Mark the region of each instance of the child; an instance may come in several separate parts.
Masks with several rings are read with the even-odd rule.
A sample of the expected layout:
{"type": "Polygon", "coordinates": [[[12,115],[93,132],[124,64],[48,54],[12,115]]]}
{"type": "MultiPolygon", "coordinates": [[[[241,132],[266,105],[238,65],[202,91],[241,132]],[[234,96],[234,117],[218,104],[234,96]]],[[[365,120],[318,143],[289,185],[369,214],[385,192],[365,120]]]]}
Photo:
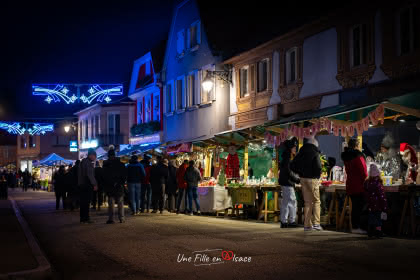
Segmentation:
{"type": "Polygon", "coordinates": [[[364,188],[366,192],[367,198],[367,202],[369,211],[368,230],[368,236],[371,237],[374,235],[379,238],[383,237],[382,228],[381,230],[382,223],[382,219],[386,220],[387,201],[386,200],[384,189],[382,181],[380,177],[380,173],[378,167],[374,164],[370,165],[369,175],[368,179],[364,182],[364,188]]]}

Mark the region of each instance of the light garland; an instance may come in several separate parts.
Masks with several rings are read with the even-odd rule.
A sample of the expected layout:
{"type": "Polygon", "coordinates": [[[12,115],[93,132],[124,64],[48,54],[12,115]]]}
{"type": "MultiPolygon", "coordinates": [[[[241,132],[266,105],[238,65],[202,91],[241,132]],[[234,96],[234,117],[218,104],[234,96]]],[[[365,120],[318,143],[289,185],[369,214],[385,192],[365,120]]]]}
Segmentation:
{"type": "Polygon", "coordinates": [[[49,104],[53,103],[57,103],[63,101],[67,104],[72,104],[76,102],[76,101],[80,101],[84,103],[91,104],[95,99],[99,102],[104,102],[108,103],[112,101],[110,96],[114,96],[123,95],[123,84],[52,84],[33,84],[32,87],[32,94],[35,96],[45,96],[47,97],[43,100],[49,104]],[[82,95],[79,94],[83,91],[82,95]]]}
{"type": "Polygon", "coordinates": [[[29,123],[22,124],[18,122],[9,123],[5,122],[0,122],[0,129],[6,130],[8,133],[13,134],[22,135],[26,132],[27,132],[31,135],[37,135],[42,134],[43,136],[46,132],[50,132],[54,130],[54,125],[52,124],[29,123]]]}

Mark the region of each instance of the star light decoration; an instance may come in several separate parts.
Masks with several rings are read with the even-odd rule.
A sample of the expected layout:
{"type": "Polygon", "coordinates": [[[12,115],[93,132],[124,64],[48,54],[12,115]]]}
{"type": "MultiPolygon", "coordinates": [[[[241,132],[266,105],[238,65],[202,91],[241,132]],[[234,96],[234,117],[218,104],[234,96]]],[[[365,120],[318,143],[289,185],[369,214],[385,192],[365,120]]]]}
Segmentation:
{"type": "Polygon", "coordinates": [[[54,131],[54,125],[52,124],[29,123],[26,123],[22,124],[18,122],[6,123],[8,122],[0,122],[0,129],[5,129],[8,133],[13,134],[22,135],[26,132],[27,132],[31,135],[37,135],[42,134],[43,136],[46,132],[50,132],[54,131]]]}
{"type": "Polygon", "coordinates": [[[99,102],[103,102],[110,103],[112,100],[110,96],[123,95],[123,88],[122,84],[75,84],[73,85],[69,84],[43,85],[33,85],[33,95],[46,95],[44,101],[48,103],[48,104],[61,102],[62,99],[66,104],[72,104],[78,101],[85,103],[90,104],[96,100],[99,102]],[[80,92],[84,92],[81,96],[80,92]]]}

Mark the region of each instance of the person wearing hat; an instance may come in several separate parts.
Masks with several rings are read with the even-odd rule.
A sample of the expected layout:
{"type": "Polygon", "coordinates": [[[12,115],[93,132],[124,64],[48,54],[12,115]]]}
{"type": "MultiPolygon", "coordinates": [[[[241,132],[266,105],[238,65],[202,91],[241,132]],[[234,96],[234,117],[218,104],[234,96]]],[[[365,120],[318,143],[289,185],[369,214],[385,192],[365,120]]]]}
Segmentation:
{"type": "Polygon", "coordinates": [[[123,201],[126,176],[126,169],[124,165],[116,155],[114,149],[110,149],[108,152],[108,159],[104,162],[103,167],[104,185],[104,189],[108,197],[108,219],[107,224],[114,224],[114,204],[116,203],[118,206],[118,217],[121,223],[125,222],[124,209],[124,199],[123,201]]]}
{"type": "Polygon", "coordinates": [[[90,223],[94,222],[90,220],[89,211],[89,207],[91,200],[92,192],[97,190],[97,182],[94,175],[94,165],[96,161],[96,151],[91,148],[88,151],[88,156],[81,161],[78,170],[78,184],[80,193],[80,223],[90,223]]]}
{"type": "Polygon", "coordinates": [[[282,158],[279,166],[280,170],[280,174],[278,182],[282,189],[282,199],[280,215],[280,222],[282,228],[292,227],[296,227],[296,216],[297,202],[294,188],[295,184],[300,182],[300,179],[298,175],[290,169],[291,160],[295,157],[298,144],[297,138],[293,137],[293,138],[286,140],[284,144],[285,148],[282,154],[282,158]]]}
{"type": "Polygon", "coordinates": [[[131,205],[132,215],[136,215],[140,213],[140,199],[141,183],[142,179],[146,176],[144,168],[142,164],[138,161],[138,157],[135,155],[133,155],[130,160],[127,166],[127,181],[129,192],[130,201],[131,205]]]}
{"type": "Polygon", "coordinates": [[[145,213],[144,212],[146,209],[148,214],[152,205],[152,190],[150,182],[151,160],[150,156],[146,155],[145,155],[143,159],[140,163],[143,165],[145,172],[145,177],[142,178],[141,185],[140,201],[141,213],[145,213]]]}
{"type": "Polygon", "coordinates": [[[168,166],[168,160],[163,158],[159,156],[157,164],[152,166],[151,171],[150,179],[152,188],[152,199],[153,209],[152,213],[157,213],[157,209],[159,208],[160,213],[163,214],[163,210],[165,198],[165,191],[166,185],[168,178],[169,173],[168,166]]]}

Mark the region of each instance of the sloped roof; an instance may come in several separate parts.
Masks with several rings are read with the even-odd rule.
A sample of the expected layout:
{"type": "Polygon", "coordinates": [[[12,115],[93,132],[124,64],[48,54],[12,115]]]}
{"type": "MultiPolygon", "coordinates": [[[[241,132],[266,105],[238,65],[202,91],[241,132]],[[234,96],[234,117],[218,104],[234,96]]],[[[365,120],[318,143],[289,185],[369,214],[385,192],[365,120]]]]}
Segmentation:
{"type": "Polygon", "coordinates": [[[258,1],[257,3],[244,1],[209,0],[197,0],[201,18],[213,55],[220,56],[225,60],[246,51],[256,47],[277,37],[285,34],[297,28],[314,21],[339,9],[344,9],[349,3],[349,1],[314,1],[310,2],[306,1],[258,1]]]}

